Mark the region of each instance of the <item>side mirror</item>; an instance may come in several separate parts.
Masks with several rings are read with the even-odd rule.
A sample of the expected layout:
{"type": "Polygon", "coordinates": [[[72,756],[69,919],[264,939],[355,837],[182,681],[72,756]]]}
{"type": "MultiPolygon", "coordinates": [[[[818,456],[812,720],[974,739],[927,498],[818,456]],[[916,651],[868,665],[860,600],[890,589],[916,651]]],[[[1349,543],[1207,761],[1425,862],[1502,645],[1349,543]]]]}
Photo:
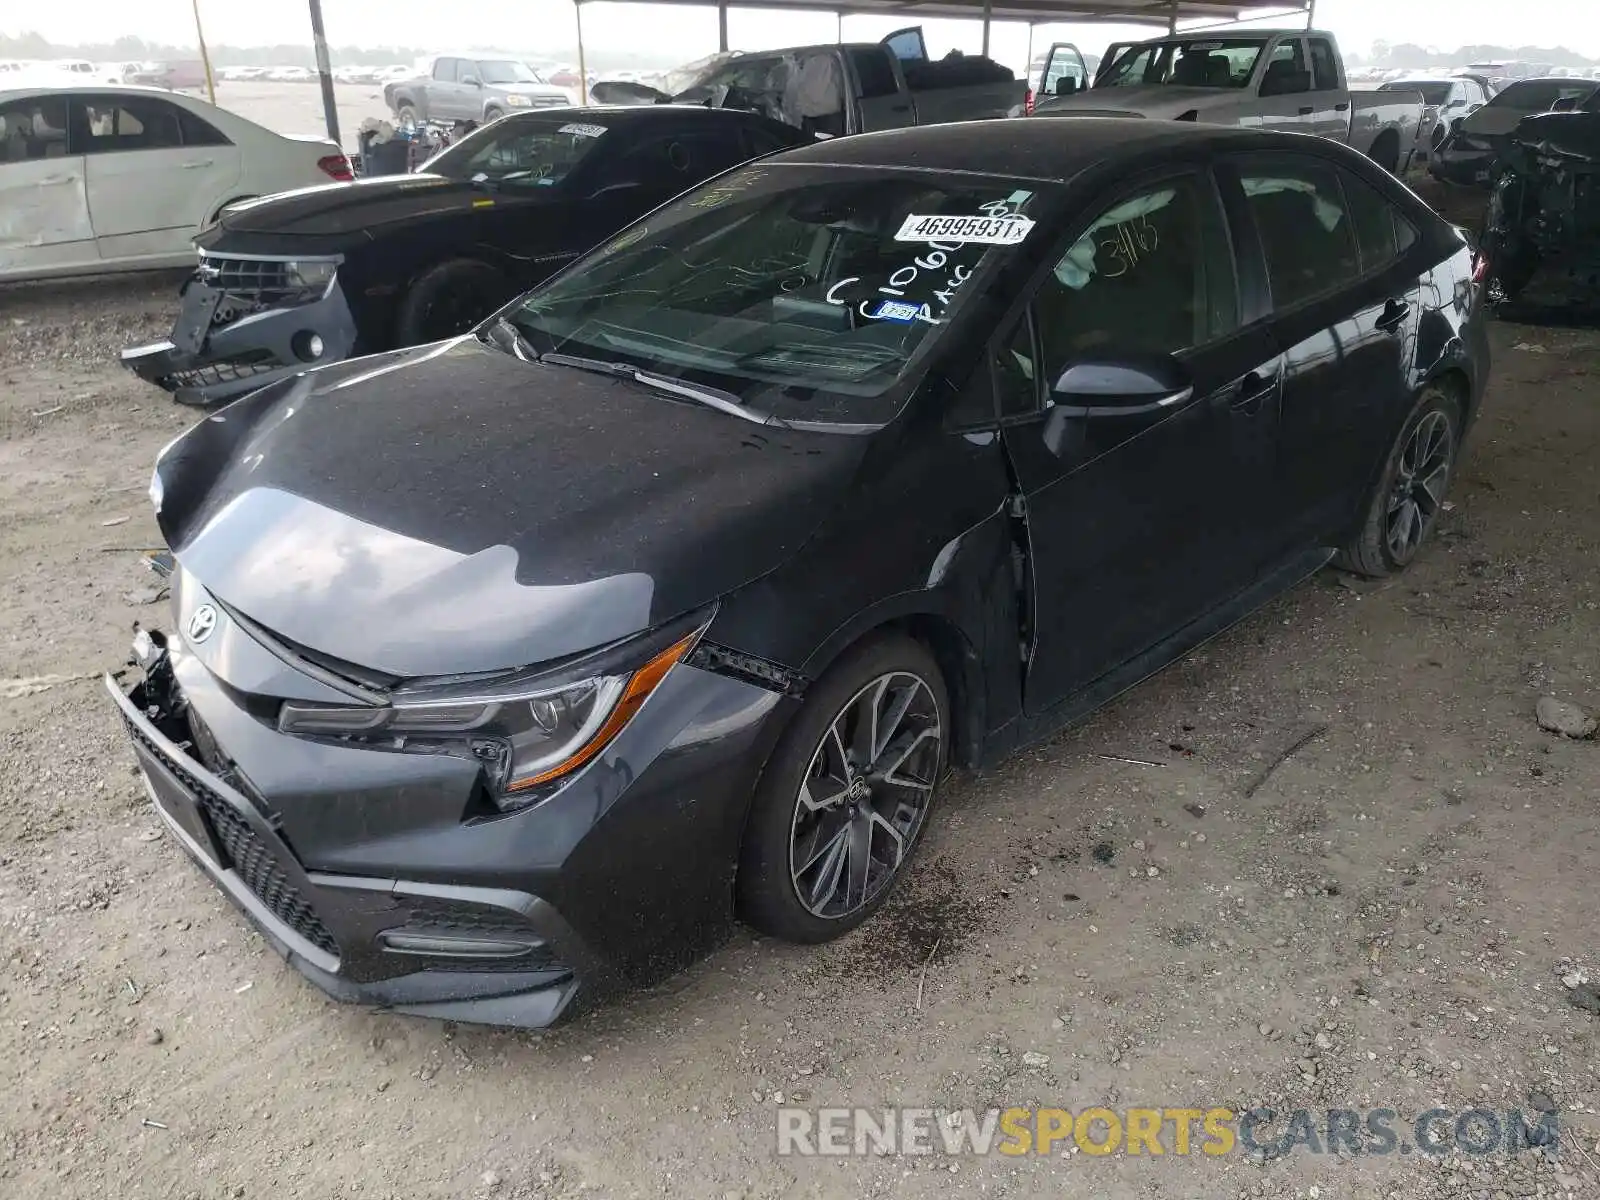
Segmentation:
{"type": "Polygon", "coordinates": [[[1479,110],[1483,107],[1484,104],[1475,102],[1467,106],[1467,114],[1469,115],[1479,110]]]}
{"type": "Polygon", "coordinates": [[[460,83],[465,86],[482,88],[480,80],[476,76],[470,75],[465,75],[460,78],[460,83]]]}
{"type": "Polygon", "coordinates": [[[1053,94],[1057,96],[1068,96],[1076,94],[1079,89],[1078,80],[1070,76],[1062,76],[1055,82],[1053,94]]]}
{"type": "Polygon", "coordinates": [[[1193,395],[1193,381],[1184,365],[1171,356],[1151,356],[1139,358],[1083,361],[1068,367],[1054,384],[1043,436],[1047,448],[1058,456],[1072,455],[1086,440],[1086,423],[1095,420],[1148,421],[1185,404],[1193,395]]]}

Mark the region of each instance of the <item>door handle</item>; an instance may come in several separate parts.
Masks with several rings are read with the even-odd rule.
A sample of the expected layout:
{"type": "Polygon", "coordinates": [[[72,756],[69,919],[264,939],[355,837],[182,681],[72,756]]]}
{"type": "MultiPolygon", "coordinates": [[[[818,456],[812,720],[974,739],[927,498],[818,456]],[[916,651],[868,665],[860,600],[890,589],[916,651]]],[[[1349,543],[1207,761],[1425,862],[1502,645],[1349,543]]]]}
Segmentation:
{"type": "Polygon", "coordinates": [[[1314,110],[1312,106],[1306,106],[1298,108],[1298,115],[1303,116],[1311,116],[1314,110]]]}
{"type": "Polygon", "coordinates": [[[213,165],[214,160],[199,160],[188,162],[182,164],[182,169],[189,170],[206,168],[213,165]]]}
{"type": "Polygon", "coordinates": [[[1383,332],[1390,333],[1397,332],[1406,322],[1410,314],[1410,306],[1407,302],[1397,299],[1390,299],[1386,305],[1383,312],[1375,323],[1376,327],[1383,332]]]}
{"type": "Polygon", "coordinates": [[[890,111],[900,113],[909,112],[911,106],[906,103],[891,105],[890,107],[890,111]]]}
{"type": "Polygon", "coordinates": [[[1346,102],[1337,103],[1334,107],[1336,112],[1347,112],[1350,108],[1350,104],[1347,100],[1346,102]]]}
{"type": "Polygon", "coordinates": [[[1260,411],[1266,398],[1277,389],[1281,376],[1275,371],[1269,375],[1264,375],[1260,372],[1252,371],[1241,380],[1238,389],[1229,405],[1232,410],[1251,416],[1260,411]]]}

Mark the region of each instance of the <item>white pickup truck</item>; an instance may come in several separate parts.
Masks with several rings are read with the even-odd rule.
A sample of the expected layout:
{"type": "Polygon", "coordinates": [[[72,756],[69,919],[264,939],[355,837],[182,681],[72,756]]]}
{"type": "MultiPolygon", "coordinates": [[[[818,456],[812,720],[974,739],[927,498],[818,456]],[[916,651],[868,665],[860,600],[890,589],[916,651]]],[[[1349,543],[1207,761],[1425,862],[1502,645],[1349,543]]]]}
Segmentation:
{"type": "Polygon", "coordinates": [[[1134,116],[1311,133],[1347,143],[1397,175],[1410,167],[1424,110],[1422,94],[1350,92],[1338,45],[1331,34],[1313,30],[1231,30],[1177,35],[1113,47],[1088,90],[1082,89],[1082,60],[1073,47],[1064,44],[1051,47],[1032,108],[1035,117],[1134,116]]]}

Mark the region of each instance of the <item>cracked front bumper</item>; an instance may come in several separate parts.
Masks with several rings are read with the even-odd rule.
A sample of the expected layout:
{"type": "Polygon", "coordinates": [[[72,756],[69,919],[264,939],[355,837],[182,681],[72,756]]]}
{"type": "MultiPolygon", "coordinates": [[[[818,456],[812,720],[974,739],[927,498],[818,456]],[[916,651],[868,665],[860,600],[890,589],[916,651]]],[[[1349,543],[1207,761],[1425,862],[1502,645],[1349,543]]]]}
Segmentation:
{"type": "Polygon", "coordinates": [[[355,321],[336,279],[322,296],[307,303],[265,308],[216,325],[212,314],[221,306],[248,304],[191,281],[184,287],[179,315],[169,340],[122,350],[120,361],[139,377],[172,393],[181,402],[198,405],[219,405],[286,377],[351,356],[357,337],[355,321]],[[305,350],[311,336],[321,340],[321,353],[310,357],[305,350]]]}

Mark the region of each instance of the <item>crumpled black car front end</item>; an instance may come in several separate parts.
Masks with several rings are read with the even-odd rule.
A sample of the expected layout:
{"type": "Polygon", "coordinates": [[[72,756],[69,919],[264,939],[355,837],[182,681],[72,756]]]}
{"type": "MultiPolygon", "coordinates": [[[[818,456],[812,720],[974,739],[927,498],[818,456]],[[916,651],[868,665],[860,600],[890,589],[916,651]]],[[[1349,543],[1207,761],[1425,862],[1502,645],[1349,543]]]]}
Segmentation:
{"type": "Polygon", "coordinates": [[[1564,301],[1586,308],[1600,308],[1600,112],[1547,113],[1521,122],[1499,166],[1485,224],[1483,247],[1487,256],[1490,294],[1496,300],[1517,301],[1536,283],[1563,293],[1564,301]]]}
{"type": "Polygon", "coordinates": [[[340,256],[297,258],[224,254],[201,250],[199,268],[182,286],[180,311],[169,340],[122,350],[121,362],[142,378],[172,393],[178,401],[199,406],[224,403],[255,389],[313,367],[350,357],[358,340],[356,322],[339,284],[340,256]]]}

